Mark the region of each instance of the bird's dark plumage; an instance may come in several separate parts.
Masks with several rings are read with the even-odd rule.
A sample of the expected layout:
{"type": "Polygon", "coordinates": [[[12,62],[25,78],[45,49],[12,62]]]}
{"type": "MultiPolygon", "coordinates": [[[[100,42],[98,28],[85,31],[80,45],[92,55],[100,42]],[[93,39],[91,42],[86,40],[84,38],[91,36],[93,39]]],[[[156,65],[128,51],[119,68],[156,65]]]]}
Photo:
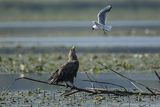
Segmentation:
{"type": "Polygon", "coordinates": [[[78,70],[79,66],[79,62],[77,56],[76,57],[75,47],[72,47],[69,53],[68,58],[69,58],[67,62],[63,64],[60,68],[56,70],[56,72],[52,74],[48,80],[49,83],[52,84],[58,84],[60,82],[69,82],[73,84],[74,80],[74,79],[77,75],[78,70]]]}

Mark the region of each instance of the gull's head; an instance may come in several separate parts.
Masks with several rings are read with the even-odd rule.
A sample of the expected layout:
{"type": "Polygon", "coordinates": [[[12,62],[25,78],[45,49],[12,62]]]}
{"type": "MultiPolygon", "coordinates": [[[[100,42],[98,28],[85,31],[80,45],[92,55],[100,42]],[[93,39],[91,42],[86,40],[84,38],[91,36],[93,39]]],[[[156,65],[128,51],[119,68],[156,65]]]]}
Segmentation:
{"type": "Polygon", "coordinates": [[[96,22],[94,21],[91,22],[95,25],[92,26],[92,30],[97,30],[99,28],[96,26],[96,22]]]}
{"type": "Polygon", "coordinates": [[[76,49],[75,51],[75,46],[72,46],[72,47],[69,52],[68,56],[69,60],[77,60],[76,49]]]}
{"type": "Polygon", "coordinates": [[[98,27],[95,25],[93,25],[92,28],[92,30],[98,30],[98,27]]]}
{"type": "Polygon", "coordinates": [[[108,5],[107,7],[109,8],[109,12],[111,10],[112,6],[113,5],[108,5]]]}

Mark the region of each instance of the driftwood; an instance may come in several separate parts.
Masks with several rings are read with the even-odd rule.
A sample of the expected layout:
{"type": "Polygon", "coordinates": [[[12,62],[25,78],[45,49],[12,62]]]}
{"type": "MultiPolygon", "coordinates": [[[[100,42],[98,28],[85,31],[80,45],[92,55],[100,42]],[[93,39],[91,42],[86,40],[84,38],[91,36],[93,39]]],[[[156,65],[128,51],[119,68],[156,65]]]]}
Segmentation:
{"type": "MultiPolygon", "coordinates": [[[[64,93],[61,95],[68,96],[69,96],[76,93],[80,92],[84,92],[92,94],[92,95],[97,94],[111,94],[121,96],[138,95],[147,95],[151,96],[156,95],[160,95],[160,91],[157,89],[153,89],[141,83],[139,83],[139,82],[129,78],[125,76],[120,73],[119,73],[111,68],[110,68],[107,66],[100,63],[98,63],[104,67],[104,69],[109,69],[111,71],[124,78],[131,82],[132,85],[138,90],[140,91],[129,91],[124,87],[118,84],[111,83],[99,81],[95,81],[94,79],[92,80],[87,72],[85,72],[86,76],[87,76],[88,80],[84,80],[82,81],[90,82],[90,83],[92,87],[93,88],[81,88],[74,85],[73,87],[73,85],[69,85],[68,83],[67,88],[70,88],[70,90],[65,93],[64,93]],[[103,84],[107,84],[112,85],[118,87],[120,88],[118,88],[113,90],[105,88],[96,88],[94,85],[94,83],[103,84]],[[149,92],[146,92],[144,91],[136,85],[136,84],[140,85],[146,88],[149,92]]],[[[49,84],[48,82],[34,79],[32,78],[25,77],[22,77],[15,79],[14,83],[15,82],[18,80],[23,79],[30,80],[36,82],[42,83],[50,85],[60,86],[62,87],[66,87],[66,85],[62,84],[49,84]]],[[[156,71],[155,72],[156,76],[160,79],[160,77],[156,71]]]]}
{"type": "Polygon", "coordinates": [[[51,85],[60,86],[64,87],[68,87],[72,89],[70,90],[76,89],[74,90],[82,91],[90,93],[96,93],[94,91],[81,88],[75,87],[77,86],[72,86],[68,84],[67,86],[62,84],[49,84],[48,82],[39,80],[26,77],[21,77],[14,80],[16,81],[22,79],[30,80],[33,81],[46,84],[51,85]]]}
{"type": "Polygon", "coordinates": [[[99,64],[103,66],[105,68],[103,69],[108,69],[113,72],[122,77],[130,81],[131,82],[138,84],[144,87],[154,95],[156,95],[152,90],[152,89],[145,85],[139,82],[129,78],[116,71],[109,67],[99,62],[99,64]]]}
{"type": "MultiPolygon", "coordinates": [[[[70,87],[71,89],[68,93],[62,94],[65,96],[69,96],[76,93],[80,92],[84,92],[89,93],[94,95],[95,94],[112,94],[121,96],[136,95],[150,95],[148,96],[156,95],[160,95],[160,93],[156,93],[140,92],[136,92],[124,90],[110,90],[102,88],[80,88],[76,86],[72,86],[68,85],[69,89],[70,87]]],[[[66,87],[66,85],[60,84],[49,84],[48,82],[34,79],[26,77],[21,77],[14,80],[16,81],[22,79],[30,80],[36,82],[42,83],[50,85],[54,85],[64,87],[66,87]]],[[[93,82],[95,81],[87,80],[93,82]]]]}

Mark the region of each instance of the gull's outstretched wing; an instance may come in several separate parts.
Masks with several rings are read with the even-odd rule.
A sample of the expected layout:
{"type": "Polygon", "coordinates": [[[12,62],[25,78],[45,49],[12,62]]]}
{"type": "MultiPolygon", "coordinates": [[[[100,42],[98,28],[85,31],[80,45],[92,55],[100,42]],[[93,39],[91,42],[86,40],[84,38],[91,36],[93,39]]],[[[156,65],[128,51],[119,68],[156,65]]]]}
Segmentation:
{"type": "Polygon", "coordinates": [[[98,18],[98,23],[105,25],[105,21],[106,13],[110,11],[112,7],[113,6],[109,5],[105,7],[106,8],[101,9],[97,16],[98,18]]]}

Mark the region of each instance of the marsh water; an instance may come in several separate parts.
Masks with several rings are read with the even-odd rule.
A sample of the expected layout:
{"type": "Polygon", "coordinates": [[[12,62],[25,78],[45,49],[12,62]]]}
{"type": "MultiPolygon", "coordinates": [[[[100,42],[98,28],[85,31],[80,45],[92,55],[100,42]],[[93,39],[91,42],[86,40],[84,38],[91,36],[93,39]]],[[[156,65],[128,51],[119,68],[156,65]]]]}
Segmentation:
{"type": "MultiPolygon", "coordinates": [[[[121,85],[127,88],[131,89],[135,88],[129,81],[124,78],[121,77],[113,73],[100,73],[96,74],[89,74],[90,77],[94,80],[103,82],[107,82],[121,85]]],[[[155,74],[153,73],[147,72],[149,73],[128,73],[124,72],[126,73],[121,73],[128,77],[140,82],[150,87],[155,88],[160,88],[160,84],[155,74]]],[[[33,78],[38,80],[47,81],[49,74],[14,74],[0,74],[0,88],[2,89],[8,86],[17,78],[21,77],[21,75],[25,75],[27,77],[33,78]]],[[[39,83],[28,80],[18,80],[11,88],[11,90],[15,91],[18,90],[24,90],[31,89],[42,88],[47,90],[51,90],[55,88],[54,87],[47,84],[39,83]]],[[[79,73],[76,79],[75,80],[75,85],[83,88],[90,87],[92,87],[91,86],[90,82],[84,81],[82,80],[88,80],[87,75],[84,73],[79,73]]],[[[111,87],[109,88],[116,87],[108,84],[106,84],[94,83],[96,87],[111,87]]],[[[143,86],[142,88],[144,88],[143,86]]]]}
{"type": "Polygon", "coordinates": [[[74,36],[76,37],[1,37],[0,39],[0,43],[1,47],[5,46],[6,47],[11,46],[9,47],[19,46],[17,45],[22,46],[28,47],[37,46],[69,46],[76,45],[80,47],[81,46],[93,47],[97,46],[114,47],[159,47],[160,45],[160,37],[145,37],[141,36],[137,37],[122,37],[124,36],[118,37],[110,37],[112,36],[106,37],[88,37],[90,36],[82,37],[78,37],[74,36]]]}
{"type": "MultiPolygon", "coordinates": [[[[0,29],[8,29],[12,28],[16,29],[19,28],[17,29],[31,28],[29,29],[38,28],[53,28],[51,29],[56,28],[75,28],[73,29],[78,28],[78,29],[81,28],[88,28],[92,26],[92,25],[91,21],[49,21],[41,22],[43,21],[29,22],[23,22],[19,21],[21,22],[8,22],[0,23],[0,29]]],[[[133,29],[133,27],[140,28],[144,28],[148,27],[152,28],[156,28],[160,27],[160,22],[159,20],[155,21],[157,20],[145,20],[147,21],[141,20],[142,21],[134,20],[130,20],[126,21],[128,20],[122,21],[123,20],[118,21],[119,20],[115,21],[109,21],[108,23],[112,25],[115,28],[126,28],[124,29],[132,27],[133,29]]]]}
{"type": "MultiPolygon", "coordinates": [[[[33,78],[38,80],[47,81],[49,74],[26,74],[28,75],[20,74],[0,74],[0,84],[1,96],[6,95],[4,98],[6,99],[8,103],[2,101],[0,105],[10,106],[14,106],[14,107],[22,105],[23,106],[31,106],[31,105],[35,107],[44,106],[52,107],[53,106],[76,106],[95,107],[99,106],[104,107],[112,107],[116,106],[125,107],[131,106],[132,107],[137,107],[141,106],[150,107],[154,107],[159,105],[159,97],[143,97],[145,96],[140,97],[140,102],[138,96],[132,97],[134,96],[128,97],[130,98],[123,96],[121,97],[109,95],[98,95],[90,96],[89,94],[85,93],[79,93],[66,98],[61,95],[62,94],[68,89],[64,87],[55,86],[31,81],[29,80],[20,80],[16,81],[13,85],[13,81],[17,78],[22,76],[23,75],[27,77],[33,78]],[[2,91],[4,90],[7,89],[8,91],[7,93],[2,91]],[[9,98],[12,99],[11,101],[8,101],[9,98]],[[12,102],[13,98],[15,102],[12,102]],[[25,102],[26,98],[28,102],[25,102]],[[22,100],[17,100],[19,98],[22,100]],[[45,93],[45,98],[44,96],[45,93]]],[[[129,90],[132,90],[136,88],[130,83],[130,82],[123,78],[113,73],[109,72],[108,73],[88,74],[90,78],[97,81],[106,82],[117,84],[121,85],[129,90]]],[[[148,86],[148,87],[160,89],[160,84],[155,74],[153,73],[147,72],[135,73],[137,72],[129,73],[123,73],[122,71],[122,74],[148,86]]],[[[84,73],[78,73],[78,75],[76,79],[75,80],[75,85],[82,88],[92,88],[93,84],[94,84],[94,87],[106,88],[110,89],[111,88],[120,88],[118,87],[107,84],[94,83],[91,84],[90,82],[82,81],[88,79],[87,75],[84,73]]],[[[145,88],[140,86],[139,87],[143,90],[145,90],[145,88]]]]}
{"type": "Polygon", "coordinates": [[[97,37],[88,37],[90,36],[82,37],[50,37],[25,37],[21,36],[23,37],[0,37],[0,52],[3,53],[26,52],[30,51],[33,52],[50,52],[57,51],[62,52],[66,51],[67,48],[65,47],[70,47],[73,45],[77,46],[78,48],[78,52],[123,52],[142,52],[140,53],[148,52],[152,53],[155,52],[159,52],[160,50],[160,37],[146,37],[142,36],[136,37],[127,37],[123,36],[119,37],[110,37],[112,36],[106,37],[101,37],[103,36],[97,37]]]}

